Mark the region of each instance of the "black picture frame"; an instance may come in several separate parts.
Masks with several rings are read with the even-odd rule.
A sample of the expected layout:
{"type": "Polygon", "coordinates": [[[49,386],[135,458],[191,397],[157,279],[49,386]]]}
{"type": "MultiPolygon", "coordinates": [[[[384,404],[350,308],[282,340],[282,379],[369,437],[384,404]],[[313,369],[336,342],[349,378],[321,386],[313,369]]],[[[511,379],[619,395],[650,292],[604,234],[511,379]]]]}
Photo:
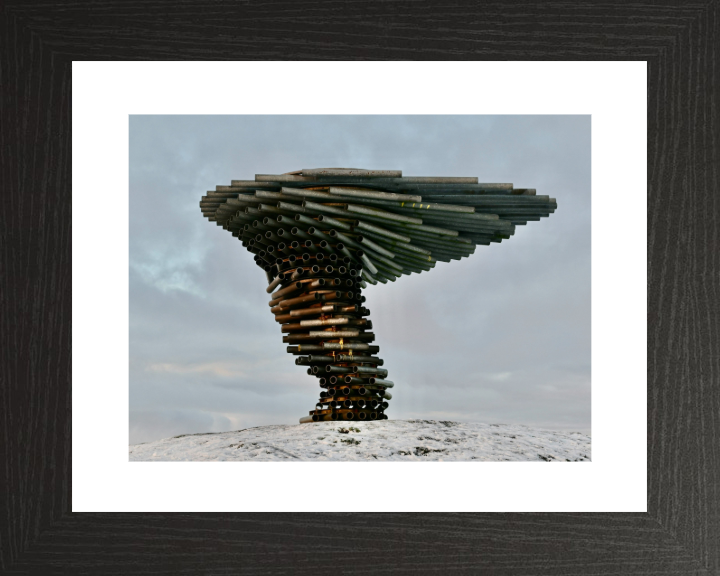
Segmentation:
{"type": "Polygon", "coordinates": [[[720,244],[718,240],[720,157],[720,57],[720,19],[717,2],[539,3],[321,3],[170,3],[153,0],[135,5],[102,1],[90,4],[36,4],[11,0],[0,5],[0,187],[6,194],[0,224],[2,271],[0,278],[0,430],[2,458],[0,501],[0,572],[8,574],[174,574],[437,573],[539,575],[720,574],[720,244]],[[366,60],[647,60],[648,74],[648,513],[296,514],[71,513],[71,263],[71,65],[73,60],[167,60],[361,59],[366,60]]]}

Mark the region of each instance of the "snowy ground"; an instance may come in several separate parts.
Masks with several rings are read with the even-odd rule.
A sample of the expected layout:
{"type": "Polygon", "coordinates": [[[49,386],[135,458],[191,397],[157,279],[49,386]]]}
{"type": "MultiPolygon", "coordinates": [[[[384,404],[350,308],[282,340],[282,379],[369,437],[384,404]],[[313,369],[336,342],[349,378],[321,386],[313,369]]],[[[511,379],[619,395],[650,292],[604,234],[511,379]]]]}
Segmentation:
{"type": "Polygon", "coordinates": [[[503,425],[424,420],[385,420],[358,422],[324,422],[295,425],[280,425],[259,427],[230,432],[184,435],[129,447],[129,461],[278,461],[282,460],[333,461],[567,461],[590,461],[591,437],[580,433],[540,430],[518,425],[503,425]]]}

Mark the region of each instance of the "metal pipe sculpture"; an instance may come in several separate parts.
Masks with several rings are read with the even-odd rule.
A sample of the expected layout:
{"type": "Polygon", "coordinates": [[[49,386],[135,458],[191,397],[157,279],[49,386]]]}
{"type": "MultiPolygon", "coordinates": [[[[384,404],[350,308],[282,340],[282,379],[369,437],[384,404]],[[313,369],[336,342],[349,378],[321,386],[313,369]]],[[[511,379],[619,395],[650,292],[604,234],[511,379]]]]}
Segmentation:
{"type": "Polygon", "coordinates": [[[536,195],[535,189],[517,189],[511,184],[484,184],[470,177],[402,177],[401,170],[309,169],[278,175],[257,174],[254,181],[233,180],[230,186],[218,186],[200,199],[202,214],[240,239],[267,276],[270,311],[280,325],[288,352],[297,356],[295,364],[307,367],[307,374],[316,377],[322,390],[316,407],[300,423],[330,420],[368,420],[385,419],[393,385],[378,353],[371,322],[362,291],[368,284],[393,282],[403,275],[431,270],[438,263],[461,259],[473,254],[477,245],[489,245],[512,237],[517,226],[549,216],[557,207],[556,199],[536,195]]]}

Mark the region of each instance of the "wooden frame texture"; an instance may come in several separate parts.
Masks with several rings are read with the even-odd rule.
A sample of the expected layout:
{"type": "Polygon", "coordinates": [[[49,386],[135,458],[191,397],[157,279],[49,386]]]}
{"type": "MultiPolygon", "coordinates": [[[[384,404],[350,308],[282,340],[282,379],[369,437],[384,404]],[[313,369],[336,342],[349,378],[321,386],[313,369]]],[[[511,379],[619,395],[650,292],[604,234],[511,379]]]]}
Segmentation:
{"type": "Polygon", "coordinates": [[[13,0],[0,4],[0,189],[6,193],[0,224],[0,430],[2,457],[0,501],[0,571],[4,574],[324,574],[431,573],[533,575],[720,574],[720,190],[720,19],[717,1],[559,2],[372,3],[363,0],[306,2],[148,2],[30,3],[13,0]],[[71,514],[71,61],[76,60],[166,60],[364,59],[369,60],[640,60],[648,62],[648,513],[402,514],[71,514]]]}

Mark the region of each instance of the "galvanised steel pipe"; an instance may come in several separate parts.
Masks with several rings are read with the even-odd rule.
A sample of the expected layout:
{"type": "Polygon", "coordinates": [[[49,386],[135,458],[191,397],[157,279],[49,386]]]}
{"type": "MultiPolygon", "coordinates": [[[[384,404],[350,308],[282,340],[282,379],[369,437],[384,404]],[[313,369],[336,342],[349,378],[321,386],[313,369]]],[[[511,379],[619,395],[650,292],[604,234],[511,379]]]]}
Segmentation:
{"type": "Polygon", "coordinates": [[[357,243],[361,246],[361,249],[369,249],[378,253],[388,258],[395,258],[396,253],[384,248],[377,243],[373,241],[369,238],[363,235],[358,235],[356,238],[357,243]]]}
{"type": "Polygon", "coordinates": [[[409,224],[422,225],[423,221],[419,218],[405,216],[384,210],[367,208],[359,205],[348,204],[347,209],[348,211],[358,215],[370,216],[370,217],[383,219],[392,222],[397,222],[409,224]]]}
{"type": "Polygon", "coordinates": [[[319,246],[325,253],[329,253],[331,255],[335,255],[334,252],[332,245],[326,240],[322,240],[319,244],[319,246]]]}
{"type": "Polygon", "coordinates": [[[400,277],[403,273],[402,268],[397,269],[391,268],[376,260],[373,260],[373,264],[374,264],[378,271],[376,275],[384,276],[385,278],[393,280],[400,277]]]}
{"type": "Polygon", "coordinates": [[[429,234],[435,234],[443,236],[458,236],[459,234],[458,230],[453,229],[438,227],[425,224],[419,224],[410,223],[402,225],[404,232],[411,236],[413,232],[420,234],[424,233],[429,234]]]}
{"type": "MultiPolygon", "coordinates": [[[[281,209],[277,207],[270,204],[259,204],[257,209],[258,209],[260,215],[264,217],[270,215],[276,216],[279,215],[293,215],[295,212],[284,209],[281,209]]],[[[276,203],[280,205],[280,202],[276,203]]]]}
{"type": "Polygon", "coordinates": [[[473,214],[441,215],[429,214],[423,214],[423,219],[424,225],[436,225],[439,227],[447,227],[452,226],[453,229],[457,229],[457,224],[462,223],[466,225],[473,225],[478,227],[499,228],[506,228],[510,225],[497,214],[493,213],[475,213],[473,214]]]}
{"type": "MultiPolygon", "coordinates": [[[[437,251],[446,248],[452,249],[461,248],[469,250],[474,248],[474,241],[464,236],[462,237],[457,237],[451,241],[435,238],[426,238],[418,237],[413,240],[415,246],[425,249],[432,253],[433,249],[437,254],[437,251]]],[[[416,259],[422,261],[433,262],[435,257],[434,252],[432,256],[426,257],[417,253],[413,254],[409,252],[401,252],[402,257],[416,259]]],[[[488,234],[486,236],[495,237],[495,234],[488,234]]]]}
{"type": "MultiPolygon", "coordinates": [[[[508,229],[510,225],[510,221],[501,219],[495,220],[488,220],[465,218],[450,218],[429,216],[425,218],[424,222],[431,225],[444,226],[453,226],[454,229],[458,230],[470,228],[489,231],[502,230],[508,229]]],[[[475,214],[472,216],[480,216],[484,214],[475,214]]]]}
{"type": "MultiPolygon", "coordinates": [[[[303,172],[299,171],[290,174],[272,175],[259,174],[255,176],[255,181],[231,181],[245,183],[254,182],[256,187],[270,188],[278,186],[278,182],[289,182],[307,186],[326,186],[329,179],[333,182],[341,180],[351,185],[361,183],[365,187],[378,183],[385,187],[392,186],[398,187],[414,185],[442,185],[507,186],[512,190],[512,184],[478,184],[478,178],[470,177],[366,177],[353,175],[323,176],[304,176],[296,175],[303,172]]],[[[353,169],[345,168],[341,170],[355,170],[353,169]]],[[[252,187],[250,183],[246,187],[252,187]]]]}
{"type": "Polygon", "coordinates": [[[316,238],[320,241],[330,241],[331,237],[327,233],[323,232],[316,227],[318,223],[314,222],[315,225],[309,227],[306,232],[310,236],[316,238]]]}
{"type": "Polygon", "coordinates": [[[265,237],[261,234],[256,234],[253,239],[254,239],[257,246],[257,244],[261,244],[264,246],[269,246],[270,244],[265,237]]]}
{"type": "MultiPolygon", "coordinates": [[[[442,235],[430,231],[420,230],[413,230],[409,232],[413,239],[413,244],[420,240],[428,241],[442,245],[447,244],[454,245],[458,243],[469,243],[460,232],[454,236],[442,235]]],[[[495,234],[498,233],[512,235],[515,229],[514,225],[504,221],[507,226],[501,228],[491,233],[495,234]]]]}
{"type": "Polygon", "coordinates": [[[379,353],[379,346],[375,346],[364,343],[354,342],[342,342],[338,343],[330,342],[325,342],[321,345],[324,350],[363,350],[369,353],[379,353]]]}
{"type": "Polygon", "coordinates": [[[394,240],[405,243],[410,242],[410,238],[407,236],[385,228],[371,224],[360,219],[356,228],[365,232],[373,233],[394,240]]]}
{"type": "Polygon", "coordinates": [[[354,355],[337,354],[335,357],[338,362],[350,362],[371,363],[381,365],[384,363],[384,360],[375,357],[364,355],[354,355]]]}
{"type": "Polygon", "coordinates": [[[265,225],[259,220],[255,220],[251,223],[252,227],[263,232],[270,230],[270,227],[265,225]]]}
{"type": "Polygon", "coordinates": [[[370,273],[365,270],[363,270],[362,275],[363,279],[364,279],[368,282],[373,285],[377,285],[377,281],[370,273]]]}
{"type": "Polygon", "coordinates": [[[556,204],[556,200],[547,195],[477,195],[460,194],[458,195],[437,195],[437,197],[429,196],[423,197],[426,199],[430,198],[431,201],[450,202],[454,204],[467,205],[501,207],[510,206],[533,206],[537,204],[556,204]]]}
{"type": "Polygon", "coordinates": [[[324,369],[327,374],[345,374],[352,373],[352,368],[343,366],[326,365],[324,369]]]}
{"type": "Polygon", "coordinates": [[[310,352],[323,352],[324,350],[322,346],[318,345],[310,345],[302,344],[304,345],[292,346],[287,346],[287,352],[293,354],[304,354],[310,352]]]}
{"type": "Polygon", "coordinates": [[[305,198],[317,198],[321,199],[332,198],[333,196],[327,192],[318,190],[299,188],[282,187],[281,190],[284,195],[294,197],[295,201],[300,201],[305,198]]]}
{"type": "Polygon", "coordinates": [[[293,221],[293,226],[290,230],[291,234],[305,240],[311,240],[313,239],[305,230],[294,225],[295,223],[294,218],[293,221]]]}
{"type": "Polygon", "coordinates": [[[403,189],[421,193],[423,197],[434,194],[442,195],[446,192],[450,194],[476,194],[481,193],[504,194],[511,194],[513,190],[513,185],[505,183],[488,183],[466,184],[420,183],[409,183],[403,185],[403,189]]]}
{"type": "Polygon", "coordinates": [[[455,237],[441,237],[417,234],[413,238],[413,245],[429,250],[432,254],[434,250],[445,248],[455,249],[453,248],[474,249],[474,246],[472,242],[459,236],[455,237]]]}
{"type": "Polygon", "coordinates": [[[419,202],[423,199],[418,196],[412,196],[388,192],[375,191],[358,188],[344,187],[336,187],[332,186],[328,188],[329,195],[347,196],[357,200],[358,198],[369,199],[396,201],[419,202]]]}
{"type": "Polygon", "coordinates": [[[384,203],[389,207],[391,206],[402,213],[411,212],[417,213],[419,217],[424,219],[426,215],[445,213],[446,214],[454,214],[460,216],[466,214],[473,214],[475,209],[471,206],[463,205],[456,205],[445,203],[431,202],[425,197],[423,202],[412,202],[404,201],[391,203],[384,203]]]}
{"type": "Polygon", "coordinates": [[[336,361],[333,356],[317,355],[310,355],[307,357],[309,362],[314,363],[319,363],[334,362],[336,361]]]}
{"type": "Polygon", "coordinates": [[[388,281],[392,282],[399,278],[399,275],[397,276],[386,273],[382,271],[378,270],[376,274],[376,280],[384,284],[388,282],[388,281]]]}
{"type": "Polygon", "coordinates": [[[433,250],[434,258],[437,260],[442,260],[443,257],[458,258],[468,257],[473,254],[476,248],[476,244],[472,244],[470,249],[443,247],[435,246],[433,250]]]}
{"type": "Polygon", "coordinates": [[[347,230],[351,230],[351,225],[336,219],[329,217],[326,215],[320,214],[317,218],[318,222],[325,226],[347,230]]]}
{"type": "Polygon", "coordinates": [[[463,184],[478,185],[478,177],[403,177],[397,179],[395,183],[402,184],[421,184],[425,185],[434,184],[450,184],[454,185],[463,184]]]}
{"type": "Polygon", "coordinates": [[[352,371],[357,374],[376,374],[382,378],[383,377],[387,376],[388,372],[387,369],[380,368],[376,367],[354,366],[352,371]]]}
{"type": "MultiPolygon", "coordinates": [[[[392,201],[376,199],[363,199],[362,203],[368,206],[383,209],[388,209],[402,213],[408,213],[424,219],[425,214],[440,213],[456,213],[461,214],[470,213],[474,213],[474,207],[466,205],[456,205],[433,202],[431,203],[427,202],[404,200],[406,201],[392,201]]],[[[336,201],[340,202],[355,203],[360,201],[350,197],[338,196],[336,201]]],[[[422,198],[418,196],[416,198],[422,198]]]]}
{"type": "Polygon", "coordinates": [[[360,263],[359,259],[353,256],[352,254],[346,246],[342,243],[338,243],[335,247],[336,250],[345,256],[349,259],[356,263],[360,263]]]}
{"type": "Polygon", "coordinates": [[[435,258],[420,255],[416,253],[398,253],[395,258],[394,261],[401,265],[406,264],[410,264],[414,266],[423,268],[424,270],[428,270],[434,267],[436,262],[435,258]]]}
{"type": "Polygon", "coordinates": [[[301,243],[302,247],[309,252],[314,255],[316,255],[321,252],[320,251],[313,241],[309,239],[308,239],[301,243]]]}
{"type": "Polygon", "coordinates": [[[323,169],[304,169],[301,171],[303,176],[310,177],[322,177],[353,176],[373,178],[398,178],[402,177],[402,170],[369,170],[357,169],[335,168],[325,168],[323,169]]]}
{"type": "Polygon", "coordinates": [[[399,266],[392,258],[388,258],[369,249],[366,246],[363,250],[366,256],[373,261],[376,266],[378,262],[383,264],[387,267],[388,266],[392,269],[401,270],[401,266],[399,266]]]}
{"type": "Polygon", "coordinates": [[[273,191],[269,191],[257,190],[254,192],[254,196],[264,202],[270,200],[292,200],[293,198],[281,192],[273,191]]]}
{"type": "Polygon", "coordinates": [[[388,388],[394,387],[394,383],[391,381],[373,377],[368,379],[368,385],[375,386],[382,386],[388,388]]]}
{"type": "MultiPolygon", "coordinates": [[[[316,227],[319,223],[315,220],[304,215],[305,214],[297,213],[294,217],[295,222],[297,228],[301,225],[305,225],[307,227],[316,227]]],[[[297,207],[301,210],[303,209],[300,206],[297,207]]]]}
{"type": "MultiPolygon", "coordinates": [[[[435,245],[432,249],[435,260],[440,260],[444,257],[467,257],[473,254],[477,246],[473,243],[467,248],[457,247],[448,247],[435,245]]],[[[431,246],[428,244],[423,244],[421,245],[431,246]]]]}
{"type": "Polygon", "coordinates": [[[355,253],[372,274],[376,275],[378,274],[378,270],[368,257],[365,255],[364,251],[360,250],[356,250],[355,253]]]}
{"type": "Polygon", "coordinates": [[[329,230],[329,236],[334,239],[342,243],[343,245],[353,247],[359,249],[363,248],[360,244],[345,234],[341,233],[334,229],[329,230]]]}
{"type": "Polygon", "coordinates": [[[302,208],[306,213],[315,214],[319,213],[332,214],[346,218],[350,216],[347,211],[345,204],[336,204],[333,202],[334,205],[323,204],[305,200],[302,203],[302,208]]]}
{"type": "Polygon", "coordinates": [[[279,230],[283,230],[282,224],[277,221],[276,217],[264,217],[262,221],[263,225],[276,231],[279,230]]]}

